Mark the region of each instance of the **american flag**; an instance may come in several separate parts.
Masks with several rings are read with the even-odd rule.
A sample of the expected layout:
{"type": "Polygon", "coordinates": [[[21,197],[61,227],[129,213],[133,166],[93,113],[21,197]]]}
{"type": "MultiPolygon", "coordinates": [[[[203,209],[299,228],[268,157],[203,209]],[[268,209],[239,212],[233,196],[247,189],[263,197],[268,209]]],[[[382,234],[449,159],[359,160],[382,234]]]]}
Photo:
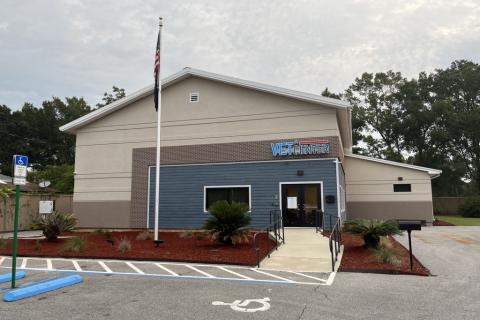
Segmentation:
{"type": "Polygon", "coordinates": [[[158,107],[159,89],[159,82],[160,62],[160,30],[159,32],[157,42],[155,57],[154,70],[155,86],[154,90],[155,110],[158,111],[158,107]]]}

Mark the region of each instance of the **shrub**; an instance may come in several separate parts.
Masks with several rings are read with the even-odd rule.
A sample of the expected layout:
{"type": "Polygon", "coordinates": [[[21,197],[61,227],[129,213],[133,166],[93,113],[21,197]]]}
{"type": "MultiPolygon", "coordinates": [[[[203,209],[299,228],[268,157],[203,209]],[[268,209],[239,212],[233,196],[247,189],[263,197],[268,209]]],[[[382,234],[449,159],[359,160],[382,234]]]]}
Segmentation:
{"type": "Polygon", "coordinates": [[[359,235],[363,238],[366,247],[373,248],[377,248],[380,242],[380,238],[383,236],[393,235],[402,233],[399,229],[398,221],[394,220],[389,220],[385,221],[379,220],[369,220],[360,219],[354,220],[346,221],[344,225],[344,230],[353,234],[359,235]]]}
{"type": "Polygon", "coordinates": [[[3,249],[7,247],[8,241],[7,239],[1,238],[0,239],[0,249],[3,249]]]}
{"type": "Polygon", "coordinates": [[[467,197],[465,200],[464,204],[461,205],[459,209],[459,213],[464,217],[480,217],[480,196],[475,196],[471,197],[467,197]]]}
{"type": "Polygon", "coordinates": [[[191,238],[194,236],[194,232],[190,230],[187,230],[180,233],[179,237],[182,238],[190,239],[191,238]]]}
{"type": "Polygon", "coordinates": [[[54,213],[48,214],[46,218],[37,220],[33,223],[35,228],[43,231],[43,235],[50,241],[56,240],[61,233],[73,230],[76,224],[76,219],[72,214],[64,213],[60,213],[56,211],[54,213]]]}
{"type": "Polygon", "coordinates": [[[379,247],[372,250],[374,250],[374,254],[378,262],[383,263],[398,265],[400,262],[400,260],[395,252],[390,248],[383,244],[378,246],[379,247]]]}
{"type": "Polygon", "coordinates": [[[147,230],[141,232],[136,236],[136,240],[153,240],[154,238],[153,233],[147,230]]]}
{"type": "Polygon", "coordinates": [[[125,237],[122,237],[119,241],[117,248],[121,253],[125,253],[131,250],[131,243],[129,239],[125,237]]]}
{"type": "Polygon", "coordinates": [[[66,251],[75,252],[81,252],[85,247],[87,242],[85,239],[78,237],[74,237],[67,239],[66,244],[65,242],[64,248],[66,251]]]}
{"type": "Polygon", "coordinates": [[[102,236],[103,235],[108,240],[110,240],[112,236],[112,234],[111,230],[107,229],[98,228],[100,229],[95,229],[93,232],[94,234],[102,236]]]}
{"type": "Polygon", "coordinates": [[[236,203],[238,202],[229,203],[226,201],[218,201],[213,203],[209,209],[211,216],[206,222],[203,227],[214,241],[226,244],[231,244],[240,243],[245,240],[248,240],[249,231],[246,227],[250,224],[251,220],[250,216],[247,213],[249,209],[248,205],[244,203],[236,203]]]}

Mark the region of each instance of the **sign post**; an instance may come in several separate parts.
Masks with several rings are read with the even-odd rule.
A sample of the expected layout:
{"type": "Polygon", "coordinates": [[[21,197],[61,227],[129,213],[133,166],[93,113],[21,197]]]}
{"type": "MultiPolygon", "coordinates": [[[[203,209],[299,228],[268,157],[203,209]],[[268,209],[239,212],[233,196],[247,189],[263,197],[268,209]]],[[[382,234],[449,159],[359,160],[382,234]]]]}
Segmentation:
{"type": "Polygon", "coordinates": [[[13,248],[12,257],[12,272],[11,289],[15,288],[16,272],[17,243],[18,229],[19,214],[20,186],[26,184],[27,169],[28,163],[28,157],[23,155],[13,155],[14,173],[13,182],[16,186],[15,201],[14,230],[13,231],[13,243],[12,250],[13,248]]]}

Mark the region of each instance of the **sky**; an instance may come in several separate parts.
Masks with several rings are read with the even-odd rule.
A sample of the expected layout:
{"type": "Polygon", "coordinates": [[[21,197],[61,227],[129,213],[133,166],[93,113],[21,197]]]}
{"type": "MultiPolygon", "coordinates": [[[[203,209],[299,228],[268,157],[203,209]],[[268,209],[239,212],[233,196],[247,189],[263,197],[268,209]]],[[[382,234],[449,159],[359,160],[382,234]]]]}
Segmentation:
{"type": "Polygon", "coordinates": [[[341,92],[364,72],[399,71],[409,78],[417,76],[420,71],[430,72],[437,68],[446,68],[454,59],[466,59],[480,62],[480,0],[334,0],[204,0],[200,1],[166,0],[97,0],[63,0],[35,1],[1,0],[0,21],[0,103],[17,110],[27,101],[37,106],[51,97],[81,96],[94,106],[113,85],[124,88],[128,94],[153,83],[153,66],[159,15],[164,18],[162,45],[162,77],[175,73],[188,66],[208,71],[312,93],[319,93],[326,87],[335,92],[341,92]]]}

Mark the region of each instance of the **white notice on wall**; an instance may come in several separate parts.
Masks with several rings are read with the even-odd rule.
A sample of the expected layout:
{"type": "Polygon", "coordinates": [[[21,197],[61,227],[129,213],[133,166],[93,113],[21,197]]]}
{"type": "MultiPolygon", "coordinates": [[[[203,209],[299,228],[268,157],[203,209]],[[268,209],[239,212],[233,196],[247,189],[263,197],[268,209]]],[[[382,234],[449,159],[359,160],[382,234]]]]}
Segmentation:
{"type": "Polygon", "coordinates": [[[39,204],[39,213],[42,214],[49,214],[53,212],[53,208],[54,204],[53,201],[40,201],[39,204]]]}
{"type": "Polygon", "coordinates": [[[290,209],[298,209],[297,201],[297,197],[287,197],[287,208],[290,209]]]}

